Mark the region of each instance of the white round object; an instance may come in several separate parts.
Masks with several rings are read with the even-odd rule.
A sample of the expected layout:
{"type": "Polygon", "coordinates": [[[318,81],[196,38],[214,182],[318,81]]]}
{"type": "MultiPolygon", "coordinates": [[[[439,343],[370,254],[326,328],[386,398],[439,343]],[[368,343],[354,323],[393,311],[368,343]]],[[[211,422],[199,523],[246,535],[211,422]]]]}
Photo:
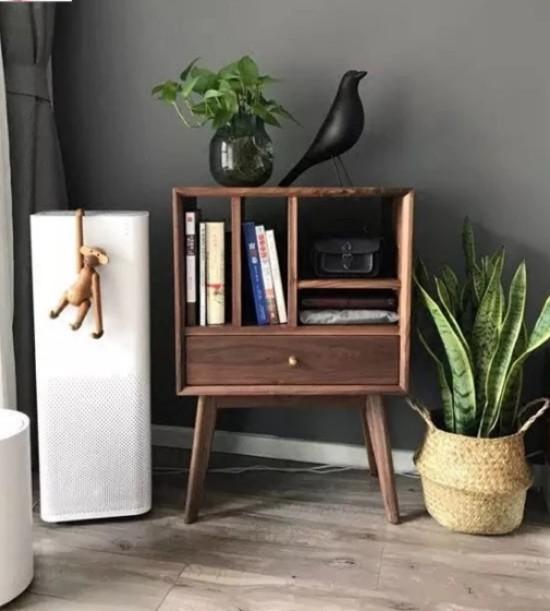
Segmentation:
{"type": "Polygon", "coordinates": [[[29,419],[25,414],[9,409],[0,409],[0,607],[16,597],[27,588],[33,577],[32,524],[32,500],[29,419]]]}

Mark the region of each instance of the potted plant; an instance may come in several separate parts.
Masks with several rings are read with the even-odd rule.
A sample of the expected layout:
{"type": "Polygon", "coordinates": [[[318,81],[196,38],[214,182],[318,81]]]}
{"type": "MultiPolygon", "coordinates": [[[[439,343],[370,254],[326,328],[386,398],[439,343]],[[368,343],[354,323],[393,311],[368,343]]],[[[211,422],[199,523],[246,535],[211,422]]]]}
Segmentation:
{"type": "Polygon", "coordinates": [[[524,434],[537,417],[548,407],[549,400],[537,400],[520,407],[523,366],[528,357],[550,339],[550,297],[545,303],[532,329],[528,332],[524,319],[526,296],[526,264],[521,262],[514,274],[507,293],[502,289],[503,249],[490,256],[477,257],[472,226],[466,218],[463,233],[463,243],[467,272],[462,280],[449,266],[443,267],[440,275],[431,278],[422,262],[418,264],[415,279],[418,299],[424,306],[439,346],[418,326],[419,338],[434,361],[441,394],[441,417],[435,424],[428,411],[417,403],[410,401],[428,424],[426,438],[414,458],[421,477],[427,510],[438,522],[452,529],[469,533],[500,534],[514,530],[522,522],[526,493],[532,482],[532,473],[525,459],[524,434]],[[536,414],[524,422],[526,413],[539,401],[544,403],[536,414]]]}
{"type": "Polygon", "coordinates": [[[227,65],[216,72],[197,65],[198,58],[192,61],[181,73],[179,80],[169,80],[154,87],[152,93],[160,100],[168,104],[174,109],[185,127],[200,127],[210,122],[215,132],[210,144],[210,171],[217,182],[226,186],[258,186],[266,182],[271,175],[273,167],[273,152],[271,140],[265,128],[265,124],[280,127],[279,118],[293,118],[283,106],[274,100],[266,97],[264,88],[277,81],[268,75],[262,75],[253,59],[247,55],[227,65]]]}

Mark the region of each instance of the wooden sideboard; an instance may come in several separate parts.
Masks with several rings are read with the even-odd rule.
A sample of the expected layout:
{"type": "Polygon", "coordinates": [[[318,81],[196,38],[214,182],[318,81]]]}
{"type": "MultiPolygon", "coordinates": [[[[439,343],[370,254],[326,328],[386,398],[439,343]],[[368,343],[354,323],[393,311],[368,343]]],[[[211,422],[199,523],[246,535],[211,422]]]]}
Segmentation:
{"type": "Polygon", "coordinates": [[[217,409],[229,407],[273,407],[306,404],[325,405],[344,405],[359,408],[371,473],[378,475],[387,518],[397,524],[399,517],[386,415],[381,395],[406,393],[409,385],[409,358],[412,276],[412,250],[414,191],[408,188],[355,187],[351,188],[302,187],[230,188],[179,187],[173,189],[176,377],[176,391],[179,396],[198,396],[198,402],[185,513],[186,523],[192,523],[197,517],[215,426],[217,409]],[[300,205],[326,205],[351,198],[359,212],[366,206],[379,206],[391,266],[378,278],[322,279],[301,275],[300,205]],[[227,202],[231,238],[226,240],[231,272],[227,324],[212,326],[190,326],[186,324],[185,291],[185,211],[201,209],[201,201],[214,199],[227,202]],[[259,326],[245,317],[243,308],[244,266],[241,229],[247,200],[261,199],[280,200],[284,208],[286,252],[278,251],[286,277],[287,324],[259,326]],[[367,325],[300,325],[298,312],[300,292],[330,291],[334,289],[356,291],[392,291],[397,299],[399,320],[397,324],[367,325]]]}

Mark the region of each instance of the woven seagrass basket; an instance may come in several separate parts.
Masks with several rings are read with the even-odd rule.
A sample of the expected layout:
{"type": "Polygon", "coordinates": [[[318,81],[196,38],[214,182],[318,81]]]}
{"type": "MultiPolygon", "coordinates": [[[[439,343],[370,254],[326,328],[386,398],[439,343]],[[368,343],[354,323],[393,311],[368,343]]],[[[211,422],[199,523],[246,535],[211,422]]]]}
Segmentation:
{"type": "Polygon", "coordinates": [[[540,410],[524,423],[516,434],[495,438],[476,438],[442,431],[435,426],[428,410],[413,406],[425,421],[428,427],[424,442],[415,455],[414,460],[420,474],[426,507],[431,516],[442,525],[454,531],[475,534],[493,535],[509,533],[518,527],[522,522],[527,491],[533,480],[532,472],[525,458],[524,436],[527,430],[548,407],[547,401],[540,410]]]}

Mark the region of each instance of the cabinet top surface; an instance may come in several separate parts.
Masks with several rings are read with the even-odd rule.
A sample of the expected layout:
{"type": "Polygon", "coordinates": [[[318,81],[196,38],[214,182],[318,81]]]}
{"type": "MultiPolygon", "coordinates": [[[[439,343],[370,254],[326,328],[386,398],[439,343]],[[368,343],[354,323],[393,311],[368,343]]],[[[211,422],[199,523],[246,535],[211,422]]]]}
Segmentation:
{"type": "Polygon", "coordinates": [[[413,189],[408,187],[370,187],[366,186],[348,187],[238,187],[234,188],[220,187],[183,186],[174,188],[174,192],[184,197],[198,197],[202,196],[219,197],[298,197],[306,198],[312,197],[402,197],[412,193],[413,189]]]}

